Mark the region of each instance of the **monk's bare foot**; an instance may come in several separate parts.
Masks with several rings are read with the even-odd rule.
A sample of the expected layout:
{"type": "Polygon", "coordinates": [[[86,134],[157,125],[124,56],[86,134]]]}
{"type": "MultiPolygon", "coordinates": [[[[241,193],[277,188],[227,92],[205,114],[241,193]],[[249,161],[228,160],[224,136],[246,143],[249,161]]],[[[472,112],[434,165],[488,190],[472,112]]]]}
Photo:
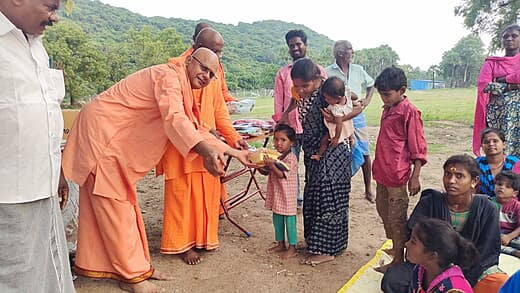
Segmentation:
{"type": "Polygon", "coordinates": [[[298,254],[297,250],[296,249],[295,245],[290,245],[289,248],[280,254],[280,258],[285,259],[291,258],[297,256],[298,254]]]}
{"type": "Polygon", "coordinates": [[[151,279],[160,280],[173,280],[173,276],[168,272],[162,272],[155,270],[151,277],[150,277],[151,279]]]}
{"type": "Polygon", "coordinates": [[[331,255],[319,254],[312,254],[306,258],[302,261],[302,264],[305,264],[313,266],[326,262],[334,260],[335,257],[331,255]]]}
{"type": "Polygon", "coordinates": [[[373,192],[365,192],[365,199],[371,203],[375,203],[375,196],[371,193],[373,192]]]}
{"type": "Polygon", "coordinates": [[[396,251],[392,248],[387,248],[389,249],[383,249],[383,253],[384,252],[389,255],[392,256],[394,256],[395,252],[396,251]]]}
{"type": "Polygon", "coordinates": [[[121,282],[119,283],[119,287],[123,290],[128,292],[139,293],[157,293],[164,292],[162,288],[154,284],[147,280],[134,284],[130,284],[121,282]]]}
{"type": "Polygon", "coordinates": [[[181,254],[181,258],[182,258],[184,262],[190,265],[194,265],[199,264],[202,260],[202,258],[200,254],[193,249],[191,249],[181,254]]]}
{"type": "Polygon", "coordinates": [[[266,253],[270,254],[274,253],[283,252],[286,250],[285,243],[283,242],[278,242],[278,244],[277,245],[266,250],[266,253]]]}

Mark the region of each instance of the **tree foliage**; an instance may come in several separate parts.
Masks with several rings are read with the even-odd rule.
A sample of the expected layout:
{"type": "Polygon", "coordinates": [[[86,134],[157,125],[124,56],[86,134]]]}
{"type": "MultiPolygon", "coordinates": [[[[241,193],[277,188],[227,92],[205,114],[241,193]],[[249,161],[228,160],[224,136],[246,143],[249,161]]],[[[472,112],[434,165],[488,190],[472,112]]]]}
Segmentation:
{"type": "MultiPolygon", "coordinates": [[[[109,87],[121,79],[138,70],[151,65],[167,62],[169,58],[177,56],[192,45],[192,34],[197,21],[174,18],[152,17],[145,17],[122,8],[113,7],[102,3],[97,0],[74,0],[74,9],[60,17],[65,20],[47,30],[44,39],[51,61],[65,72],[67,95],[71,102],[93,96],[109,87]]],[[[285,33],[292,29],[302,29],[308,34],[308,45],[307,56],[323,66],[333,63],[332,40],[302,25],[273,20],[269,20],[250,23],[240,23],[236,25],[216,23],[206,20],[198,20],[209,22],[223,35],[225,42],[224,53],[222,60],[225,70],[228,87],[233,90],[246,89],[273,88],[274,78],[278,69],[291,61],[285,41],[285,33]]],[[[423,71],[411,65],[401,65],[409,78],[429,78],[433,73],[446,75],[454,86],[466,86],[472,83],[477,69],[483,60],[482,53],[477,48],[479,43],[474,40],[461,41],[462,43],[446,53],[441,65],[429,71],[423,71]]],[[[375,77],[386,67],[397,64],[399,56],[389,45],[382,45],[376,48],[362,49],[355,52],[354,62],[363,66],[371,76],[375,77]]]]}
{"type": "Polygon", "coordinates": [[[478,74],[485,57],[483,43],[479,37],[472,35],[468,35],[457,42],[457,44],[451,49],[443,54],[443,57],[439,67],[440,72],[446,81],[448,87],[467,87],[473,85],[475,85],[478,74]]]}
{"type": "MultiPolygon", "coordinates": [[[[179,48],[185,49],[191,45],[194,27],[198,21],[186,20],[177,18],[145,17],[123,8],[119,8],[104,4],[96,0],[74,0],[75,7],[70,14],[61,16],[78,24],[89,36],[97,41],[105,54],[111,54],[115,60],[125,57],[115,55],[118,51],[120,55],[133,54],[133,58],[128,65],[116,62],[117,67],[109,73],[115,79],[123,77],[128,68],[142,68],[144,64],[153,64],[163,62],[169,57],[173,57],[179,55],[179,48]],[[157,40],[152,36],[157,30],[166,34],[166,30],[175,35],[171,44],[166,41],[170,38],[166,36],[157,40]],[[127,42],[133,43],[130,49],[145,48],[143,52],[136,51],[126,52],[127,46],[120,45],[127,42]],[[171,49],[166,49],[168,56],[159,52],[171,45],[175,47],[171,49]],[[162,49],[157,43],[164,45],[162,49]]],[[[225,42],[224,53],[222,61],[226,70],[226,76],[229,88],[233,90],[239,89],[272,88],[276,72],[275,67],[281,67],[289,62],[289,56],[287,46],[285,42],[285,33],[292,29],[302,29],[308,34],[308,56],[319,62],[330,60],[333,41],[323,35],[317,33],[302,25],[273,20],[269,20],[250,23],[238,23],[238,25],[216,23],[206,20],[201,20],[211,24],[223,35],[225,42]],[[329,52],[327,57],[320,52],[329,52]]],[[[114,63],[113,58],[109,62],[114,63]]]]}
{"type": "Polygon", "coordinates": [[[108,69],[106,65],[106,58],[99,50],[96,43],[89,39],[84,31],[74,23],[67,21],[63,21],[54,26],[47,31],[44,40],[45,45],[51,60],[58,68],[62,68],[64,71],[67,98],[71,99],[72,104],[75,98],[93,96],[105,88],[105,82],[108,75],[108,69]]]}
{"type": "Polygon", "coordinates": [[[459,5],[455,8],[455,14],[458,15],[463,16],[465,26],[477,33],[484,32],[491,34],[493,37],[491,49],[495,50],[500,48],[501,44],[501,31],[508,25],[516,23],[517,21],[520,5],[520,1],[516,0],[461,0],[459,5]]]}
{"type": "Polygon", "coordinates": [[[362,65],[366,71],[370,76],[375,77],[385,68],[393,65],[397,65],[399,58],[398,54],[388,45],[382,45],[375,48],[363,49],[355,51],[354,59],[356,63],[362,65]]]}

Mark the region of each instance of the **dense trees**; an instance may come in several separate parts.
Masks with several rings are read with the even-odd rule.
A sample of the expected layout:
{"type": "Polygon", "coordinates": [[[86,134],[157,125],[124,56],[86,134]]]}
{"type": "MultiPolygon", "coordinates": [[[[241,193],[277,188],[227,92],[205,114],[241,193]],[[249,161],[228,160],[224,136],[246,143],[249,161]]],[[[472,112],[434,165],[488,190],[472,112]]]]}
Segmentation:
{"type": "Polygon", "coordinates": [[[368,74],[375,77],[385,68],[393,65],[397,65],[399,58],[398,54],[388,45],[382,45],[376,48],[363,49],[355,51],[355,63],[363,65],[368,74]]]}
{"type": "Polygon", "coordinates": [[[443,54],[443,58],[439,66],[440,71],[445,79],[448,87],[467,87],[471,85],[475,85],[480,68],[485,58],[483,46],[484,45],[480,38],[474,35],[470,35],[460,39],[453,48],[443,54]]]}
{"type": "Polygon", "coordinates": [[[463,16],[465,26],[477,33],[484,32],[490,33],[493,37],[492,45],[492,49],[496,49],[500,48],[501,31],[506,25],[517,23],[520,5],[520,1],[514,0],[460,0],[460,4],[455,9],[455,14],[463,16]]]}
{"type": "Polygon", "coordinates": [[[126,76],[142,68],[152,65],[166,62],[170,56],[177,56],[188,47],[181,42],[181,36],[177,34],[173,28],[157,30],[145,25],[140,31],[132,29],[121,35],[121,41],[115,41],[110,39],[96,40],[90,37],[75,23],[66,20],[60,22],[46,31],[44,42],[53,65],[64,70],[67,93],[66,97],[73,105],[79,99],[91,97],[102,91],[126,76]]]}
{"type": "MultiPolygon", "coordinates": [[[[113,7],[94,0],[74,0],[74,9],[69,13],[61,15],[62,21],[47,31],[44,39],[52,64],[65,70],[67,97],[72,102],[93,96],[107,88],[124,77],[144,67],[165,62],[171,57],[177,56],[192,44],[192,36],[196,21],[173,18],[154,17],[150,18],[139,15],[122,8],[113,7]]],[[[223,35],[226,43],[222,60],[226,73],[226,80],[231,90],[246,89],[272,88],[275,75],[280,67],[290,62],[288,50],[284,37],[286,32],[292,29],[302,29],[308,34],[308,48],[307,55],[321,65],[326,66],[334,61],[332,50],[334,42],[325,36],[317,33],[302,25],[273,20],[251,23],[240,23],[236,25],[209,22],[223,35]]],[[[405,71],[409,79],[416,78],[420,79],[443,78],[448,81],[448,86],[469,86],[473,84],[483,59],[482,41],[475,37],[469,36],[460,40],[454,48],[444,54],[442,62],[426,71],[411,65],[400,65],[405,71]]],[[[399,56],[389,45],[382,45],[376,48],[355,50],[354,62],[362,65],[372,77],[376,77],[383,68],[399,63],[399,56]]]]}
{"type": "MultiPolygon", "coordinates": [[[[331,50],[333,42],[325,36],[317,33],[302,25],[273,20],[269,20],[251,23],[241,23],[237,25],[214,23],[204,19],[212,25],[223,35],[225,41],[224,54],[222,59],[226,72],[226,76],[230,89],[246,89],[271,87],[276,73],[276,68],[286,64],[289,56],[284,37],[286,32],[292,29],[302,29],[308,34],[309,52],[311,57],[324,50],[331,50]]],[[[123,8],[119,8],[104,4],[96,0],[74,0],[75,7],[70,14],[61,16],[75,22],[106,51],[111,52],[118,51],[122,56],[127,53],[119,48],[121,42],[133,42],[131,32],[148,33],[141,30],[146,26],[151,32],[169,30],[175,39],[174,43],[176,47],[168,52],[168,57],[160,54],[156,43],[147,45],[148,52],[135,56],[147,59],[144,64],[165,62],[169,57],[178,56],[179,43],[184,50],[192,44],[193,31],[197,21],[174,18],[153,17],[149,18],[131,12],[123,8]],[[157,48],[157,52],[151,51],[153,47],[157,48]]],[[[149,36],[143,37],[139,46],[146,45],[142,41],[156,41],[149,36]]],[[[129,67],[140,68],[140,64],[130,64],[129,67]]],[[[166,39],[158,40],[167,47],[166,39]]],[[[139,63],[138,58],[133,61],[139,63]]]]}

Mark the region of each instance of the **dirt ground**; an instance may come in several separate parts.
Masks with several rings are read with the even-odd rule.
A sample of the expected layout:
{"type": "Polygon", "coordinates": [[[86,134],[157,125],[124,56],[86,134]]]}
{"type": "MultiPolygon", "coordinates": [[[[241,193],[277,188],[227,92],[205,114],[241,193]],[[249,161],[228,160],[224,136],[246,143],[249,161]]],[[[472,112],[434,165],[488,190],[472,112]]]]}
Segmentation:
{"type": "MultiPolygon", "coordinates": [[[[162,200],[163,190],[162,177],[147,176],[138,184],[138,192],[145,222],[154,267],[162,271],[169,271],[175,276],[173,281],[152,281],[164,288],[166,292],[337,292],[361,266],[373,257],[375,252],[386,240],[382,224],[374,205],[365,200],[361,172],[353,177],[350,199],[349,241],[347,250],[333,261],[313,267],[299,263],[302,256],[284,261],[272,255],[266,255],[265,250],[273,243],[274,235],[270,211],[263,208],[263,201],[258,195],[231,210],[230,215],[253,234],[249,238],[225,219],[220,221],[219,233],[220,247],[217,251],[203,253],[203,263],[193,266],[186,265],[179,257],[159,254],[162,223],[162,200]]],[[[426,128],[426,138],[437,154],[429,154],[429,163],[422,169],[421,182],[423,188],[441,188],[442,163],[451,155],[465,152],[469,153],[471,142],[471,128],[445,121],[426,128]]],[[[74,281],[78,292],[121,292],[116,282],[109,280],[95,280],[79,277],[74,281]]],[[[246,183],[247,177],[240,177],[227,185],[231,194],[246,183]]],[[[303,222],[299,214],[298,219],[298,239],[303,240],[303,222]]],[[[373,127],[369,129],[372,142],[375,142],[378,128],[373,127]]],[[[258,174],[263,191],[265,191],[266,178],[258,174]]],[[[417,196],[411,199],[410,211],[417,202],[417,196]]],[[[375,182],[372,189],[375,193],[375,182]]]]}

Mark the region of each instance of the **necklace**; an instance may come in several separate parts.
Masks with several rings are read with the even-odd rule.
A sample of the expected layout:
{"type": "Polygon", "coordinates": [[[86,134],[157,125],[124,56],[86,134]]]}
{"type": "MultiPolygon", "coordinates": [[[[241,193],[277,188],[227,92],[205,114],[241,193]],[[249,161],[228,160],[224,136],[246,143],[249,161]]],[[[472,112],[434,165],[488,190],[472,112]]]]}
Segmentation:
{"type": "Polygon", "coordinates": [[[489,163],[490,169],[493,170],[497,170],[502,169],[503,166],[505,161],[505,157],[499,164],[494,167],[490,164],[492,163],[489,163]]]}

